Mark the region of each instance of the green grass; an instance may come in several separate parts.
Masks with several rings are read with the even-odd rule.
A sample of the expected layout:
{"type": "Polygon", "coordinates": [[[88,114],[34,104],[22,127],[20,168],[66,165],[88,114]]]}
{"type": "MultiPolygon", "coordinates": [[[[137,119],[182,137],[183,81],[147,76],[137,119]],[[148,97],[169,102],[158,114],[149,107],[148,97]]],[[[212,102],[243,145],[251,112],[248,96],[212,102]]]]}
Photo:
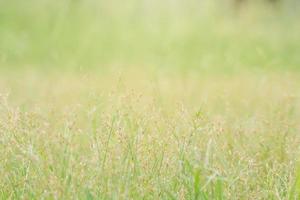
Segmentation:
{"type": "Polygon", "coordinates": [[[0,199],[197,199],[201,200],[262,199],[300,199],[300,165],[299,161],[300,127],[300,74],[298,4],[290,0],[286,0],[280,5],[271,7],[254,1],[237,11],[227,2],[189,0],[185,1],[143,1],[131,0],[127,2],[86,0],[82,1],[29,0],[22,2],[12,1],[0,1],[0,199]]]}
{"type": "Polygon", "coordinates": [[[24,199],[39,198],[88,199],[211,199],[297,199],[299,194],[298,174],[299,138],[300,101],[299,96],[299,75],[271,73],[267,74],[241,73],[237,76],[233,75],[169,74],[158,74],[154,72],[129,71],[117,74],[110,72],[103,74],[66,74],[62,77],[58,74],[28,73],[14,79],[7,77],[1,77],[1,94],[9,92],[9,96],[2,95],[0,108],[1,160],[0,182],[1,198],[24,199]]]}
{"type": "Polygon", "coordinates": [[[143,1],[129,0],[125,6],[116,1],[105,2],[92,0],[80,1],[64,0],[66,1],[32,0],[20,2],[12,1],[0,1],[0,62],[2,66],[12,68],[23,68],[27,66],[39,68],[76,68],[88,69],[92,68],[101,69],[113,66],[132,66],[194,69],[210,71],[233,71],[237,69],[270,68],[299,69],[299,42],[300,27],[298,21],[299,16],[297,7],[287,3],[280,8],[272,8],[264,6],[249,7],[240,11],[233,11],[227,2],[201,1],[192,0],[181,2],[162,2],[157,0],[143,1]]]}

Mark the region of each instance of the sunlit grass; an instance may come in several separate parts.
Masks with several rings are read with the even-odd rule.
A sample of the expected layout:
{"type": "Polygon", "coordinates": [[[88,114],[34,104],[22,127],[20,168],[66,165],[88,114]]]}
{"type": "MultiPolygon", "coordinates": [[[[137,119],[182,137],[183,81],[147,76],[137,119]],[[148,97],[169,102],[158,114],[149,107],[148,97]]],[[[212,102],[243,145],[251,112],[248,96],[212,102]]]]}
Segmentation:
{"type": "Polygon", "coordinates": [[[189,74],[148,72],[126,70],[125,72],[107,72],[103,74],[68,74],[60,75],[40,73],[23,73],[23,77],[1,77],[1,115],[0,119],[1,149],[0,193],[2,199],[17,198],[100,199],[155,199],[159,198],[168,199],[295,199],[299,191],[297,179],[298,175],[299,138],[300,99],[298,75],[271,73],[266,74],[242,73],[235,75],[204,75],[193,73],[189,74]]]}
{"type": "Polygon", "coordinates": [[[182,1],[139,0],[117,1],[32,0],[22,1],[0,1],[0,199],[198,199],[202,200],[241,199],[300,199],[299,135],[300,127],[300,46],[299,2],[286,0],[276,5],[272,5],[258,1],[250,1],[238,9],[227,1],[190,0],[182,1]]]}

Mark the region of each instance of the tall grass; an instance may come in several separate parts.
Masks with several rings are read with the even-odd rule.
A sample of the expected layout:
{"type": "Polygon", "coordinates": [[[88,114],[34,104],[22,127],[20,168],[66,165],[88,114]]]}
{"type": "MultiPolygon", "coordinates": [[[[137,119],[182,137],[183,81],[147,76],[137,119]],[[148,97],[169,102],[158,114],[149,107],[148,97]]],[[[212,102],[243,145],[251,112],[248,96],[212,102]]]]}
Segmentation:
{"type": "Polygon", "coordinates": [[[299,194],[298,174],[299,140],[299,76],[290,74],[280,75],[276,74],[260,75],[248,73],[237,76],[215,75],[176,74],[168,76],[154,72],[131,72],[127,71],[120,75],[108,73],[101,75],[64,74],[64,76],[47,74],[25,75],[14,81],[9,77],[1,78],[0,147],[1,151],[0,192],[0,199],[156,199],[297,199],[299,194]]]}
{"type": "Polygon", "coordinates": [[[183,1],[135,0],[121,1],[71,0],[58,1],[52,0],[0,1],[0,199],[199,199],[203,200],[248,199],[300,199],[299,167],[300,81],[299,72],[300,60],[298,10],[299,3],[287,0],[278,5],[271,6],[260,1],[251,1],[237,9],[228,1],[189,0],[183,1]]]}

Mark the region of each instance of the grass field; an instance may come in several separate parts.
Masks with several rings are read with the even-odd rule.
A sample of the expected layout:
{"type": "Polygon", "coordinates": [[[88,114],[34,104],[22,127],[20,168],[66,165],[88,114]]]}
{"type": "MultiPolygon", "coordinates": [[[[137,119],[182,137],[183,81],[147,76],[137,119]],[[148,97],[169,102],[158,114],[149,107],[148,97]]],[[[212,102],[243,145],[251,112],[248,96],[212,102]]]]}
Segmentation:
{"type": "Polygon", "coordinates": [[[219,5],[213,1],[142,1],[130,0],[123,6],[117,1],[68,1],[32,0],[21,2],[13,1],[0,1],[0,199],[198,199],[202,200],[261,199],[300,200],[300,55],[300,29],[298,8],[289,1],[277,7],[254,3],[235,11],[226,1],[219,5]]]}

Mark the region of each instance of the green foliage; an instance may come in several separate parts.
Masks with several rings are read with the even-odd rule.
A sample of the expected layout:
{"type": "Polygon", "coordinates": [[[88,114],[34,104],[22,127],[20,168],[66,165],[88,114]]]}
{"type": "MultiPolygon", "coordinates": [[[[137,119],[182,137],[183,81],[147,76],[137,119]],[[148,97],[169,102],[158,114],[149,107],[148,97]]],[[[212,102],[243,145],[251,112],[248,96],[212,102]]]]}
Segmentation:
{"type": "Polygon", "coordinates": [[[113,66],[137,66],[164,67],[190,69],[191,68],[212,71],[223,71],[239,69],[268,68],[298,68],[299,64],[299,27],[297,10],[293,11],[296,6],[282,6],[282,9],[278,10],[267,7],[248,5],[249,9],[235,11],[225,2],[219,3],[211,1],[197,1],[193,0],[169,2],[155,0],[147,1],[130,0],[124,6],[117,1],[97,1],[93,0],[81,1],[54,1],[46,0],[42,1],[32,0],[20,2],[13,0],[0,2],[0,61],[2,67],[18,67],[35,66],[39,68],[81,68],[85,69],[94,68],[107,68],[113,66]]]}
{"type": "Polygon", "coordinates": [[[256,199],[300,199],[299,141],[300,105],[299,81],[300,51],[300,33],[298,3],[291,0],[282,1],[272,6],[264,1],[250,1],[239,7],[233,6],[231,1],[188,0],[184,1],[138,0],[119,1],[115,0],[29,0],[25,1],[9,0],[0,0],[0,199],[193,199],[197,200],[256,199]]]}

